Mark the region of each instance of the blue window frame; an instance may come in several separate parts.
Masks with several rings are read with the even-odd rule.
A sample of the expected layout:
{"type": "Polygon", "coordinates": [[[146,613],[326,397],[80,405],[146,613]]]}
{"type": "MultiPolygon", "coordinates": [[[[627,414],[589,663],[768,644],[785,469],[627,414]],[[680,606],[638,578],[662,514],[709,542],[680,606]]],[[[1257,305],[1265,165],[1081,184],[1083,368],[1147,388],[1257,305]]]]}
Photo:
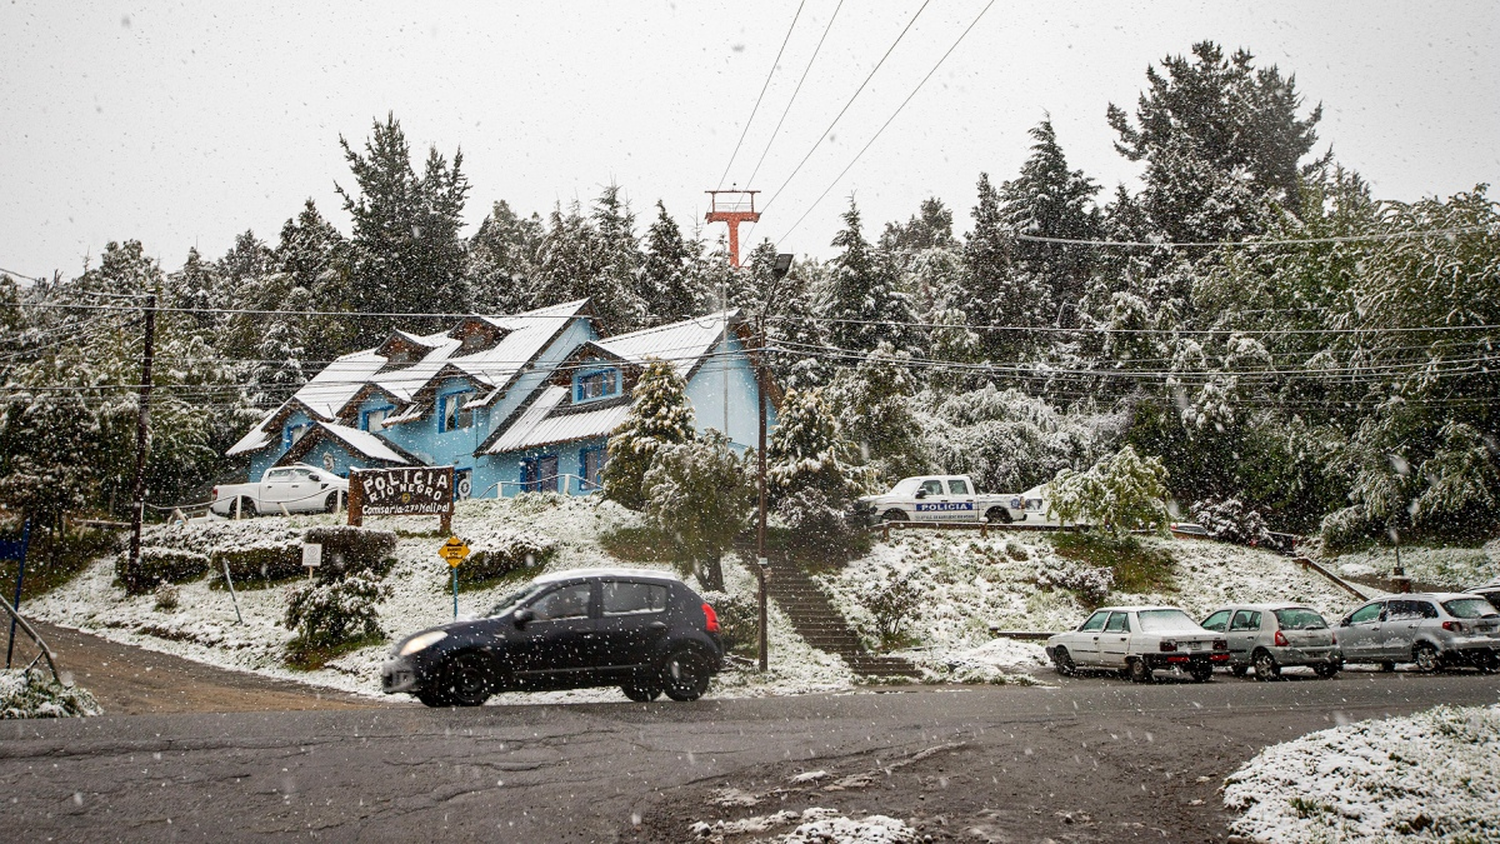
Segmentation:
{"type": "Polygon", "coordinates": [[[282,440],[282,447],[283,451],[288,449],[305,435],[312,427],[310,422],[300,422],[295,424],[291,423],[284,426],[282,440]]]}
{"type": "Polygon", "coordinates": [[[384,429],[384,421],[391,412],[395,410],[394,406],[387,405],[378,407],[372,407],[361,412],[359,429],[377,434],[384,429]]]}
{"type": "Polygon", "coordinates": [[[439,432],[445,432],[467,428],[473,424],[474,410],[464,407],[465,403],[474,392],[470,389],[443,394],[439,398],[439,432]]]}
{"type": "Polygon", "coordinates": [[[580,452],[580,468],[579,472],[581,492],[591,492],[602,488],[602,471],[607,462],[607,451],[601,447],[583,448],[580,452]]]}
{"type": "Polygon", "coordinates": [[[573,403],[580,403],[612,397],[620,393],[620,371],[616,368],[611,367],[581,371],[573,377],[573,403]]]}
{"type": "Polygon", "coordinates": [[[523,459],[521,465],[521,482],[523,491],[529,492],[558,491],[558,457],[554,455],[544,455],[539,457],[523,459]]]}

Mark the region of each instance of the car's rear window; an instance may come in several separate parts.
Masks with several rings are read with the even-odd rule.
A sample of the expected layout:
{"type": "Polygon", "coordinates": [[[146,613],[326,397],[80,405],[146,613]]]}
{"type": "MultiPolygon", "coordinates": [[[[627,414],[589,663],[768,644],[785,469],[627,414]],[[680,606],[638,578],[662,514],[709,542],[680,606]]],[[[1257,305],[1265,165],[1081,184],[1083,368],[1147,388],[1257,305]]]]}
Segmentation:
{"type": "Polygon", "coordinates": [[[1199,629],[1198,623],[1182,611],[1177,609],[1157,609],[1155,610],[1143,610],[1138,613],[1142,631],[1147,632],[1159,632],[1181,630],[1187,630],[1191,631],[1199,629]]]}
{"type": "Polygon", "coordinates": [[[1495,607],[1485,600],[1477,598],[1461,598],[1444,602],[1443,607],[1453,618],[1468,619],[1477,618],[1497,614],[1495,607]]]}
{"type": "Polygon", "coordinates": [[[1328,626],[1324,618],[1316,611],[1306,608],[1287,608],[1274,611],[1280,626],[1280,628],[1290,630],[1306,630],[1323,629],[1328,626]]]}
{"type": "Polygon", "coordinates": [[[666,609],[667,597],[667,588],[661,584],[621,581],[608,581],[603,584],[603,611],[605,616],[661,612],[666,609]]]}

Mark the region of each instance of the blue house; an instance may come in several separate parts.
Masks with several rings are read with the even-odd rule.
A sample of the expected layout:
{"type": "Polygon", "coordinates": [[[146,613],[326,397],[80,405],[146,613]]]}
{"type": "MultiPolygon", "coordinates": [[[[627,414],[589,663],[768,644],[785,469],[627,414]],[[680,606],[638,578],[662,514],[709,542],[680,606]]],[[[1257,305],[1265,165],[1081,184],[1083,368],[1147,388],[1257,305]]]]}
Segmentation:
{"type": "MultiPolygon", "coordinates": [[[[758,437],[758,385],[750,355],[747,331],[737,312],[727,311],[607,338],[600,336],[587,299],[509,316],[469,316],[448,331],[422,336],[395,330],[380,346],[337,358],[226,452],[248,457],[251,478],[274,466],[303,461],[346,476],[350,469],[414,465],[455,466],[459,496],[494,497],[545,490],[577,495],[598,490],[610,432],[624,420],[631,405],[631,393],[649,358],[669,361],[684,378],[698,429],[719,428],[737,448],[754,448],[758,437]]],[[[767,387],[768,425],[773,425],[780,392],[767,387]]]]}

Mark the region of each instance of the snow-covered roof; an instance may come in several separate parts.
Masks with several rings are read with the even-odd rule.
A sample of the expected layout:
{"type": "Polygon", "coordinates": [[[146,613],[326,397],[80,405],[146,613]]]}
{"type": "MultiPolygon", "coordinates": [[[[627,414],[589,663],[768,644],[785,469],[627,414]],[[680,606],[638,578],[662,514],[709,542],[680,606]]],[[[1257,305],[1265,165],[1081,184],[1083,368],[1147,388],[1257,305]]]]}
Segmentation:
{"type": "Polygon", "coordinates": [[[376,460],[399,464],[411,463],[409,457],[398,452],[388,443],[378,436],[370,432],[336,424],[320,423],[319,428],[338,440],[355,453],[376,460]]]}
{"type": "Polygon", "coordinates": [[[263,430],[262,426],[257,426],[248,433],[226,451],[226,456],[231,456],[256,451],[270,444],[274,438],[270,432],[263,430]]]}
{"type": "Polygon", "coordinates": [[[693,318],[676,323],[636,331],[596,341],[596,345],[633,363],[642,363],[648,358],[657,358],[674,364],[680,375],[686,379],[713,349],[726,331],[732,331],[738,316],[738,310],[728,310],[693,318]]]}
{"type": "Polygon", "coordinates": [[[567,410],[564,404],[570,393],[570,387],[555,385],[549,387],[508,426],[500,437],[486,449],[486,453],[499,454],[563,442],[606,436],[624,421],[630,410],[630,402],[614,401],[595,409],[567,410]]]}

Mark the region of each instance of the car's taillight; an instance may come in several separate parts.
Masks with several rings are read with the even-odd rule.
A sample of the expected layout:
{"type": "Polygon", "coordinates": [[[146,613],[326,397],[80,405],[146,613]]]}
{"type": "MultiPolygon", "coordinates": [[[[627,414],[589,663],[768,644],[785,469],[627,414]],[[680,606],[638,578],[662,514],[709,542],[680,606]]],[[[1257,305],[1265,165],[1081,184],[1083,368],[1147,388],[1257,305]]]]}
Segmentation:
{"type": "Polygon", "coordinates": [[[1218,651],[1228,651],[1227,639],[1220,638],[1213,641],[1213,650],[1218,651]]]}
{"type": "Polygon", "coordinates": [[[1281,630],[1277,630],[1274,635],[1274,645],[1281,647],[1289,647],[1289,642],[1287,638],[1281,630]]]}
{"type": "Polygon", "coordinates": [[[211,498],[216,500],[219,496],[218,494],[218,490],[217,486],[213,486],[211,493],[211,498]]]}
{"type": "Polygon", "coordinates": [[[1330,640],[1331,644],[1337,644],[1337,639],[1336,632],[1330,632],[1330,640]]]}
{"type": "Polygon", "coordinates": [[[711,633],[720,633],[720,627],[716,612],[711,605],[705,602],[702,606],[705,618],[705,631],[711,633]]]}
{"type": "Polygon", "coordinates": [[[1447,631],[1454,632],[1463,632],[1465,628],[1462,623],[1455,621],[1444,621],[1442,624],[1442,628],[1447,631]]]}
{"type": "Polygon", "coordinates": [[[1160,642],[1159,648],[1161,652],[1174,652],[1178,650],[1177,645],[1174,641],[1164,640],[1160,642]]]}

